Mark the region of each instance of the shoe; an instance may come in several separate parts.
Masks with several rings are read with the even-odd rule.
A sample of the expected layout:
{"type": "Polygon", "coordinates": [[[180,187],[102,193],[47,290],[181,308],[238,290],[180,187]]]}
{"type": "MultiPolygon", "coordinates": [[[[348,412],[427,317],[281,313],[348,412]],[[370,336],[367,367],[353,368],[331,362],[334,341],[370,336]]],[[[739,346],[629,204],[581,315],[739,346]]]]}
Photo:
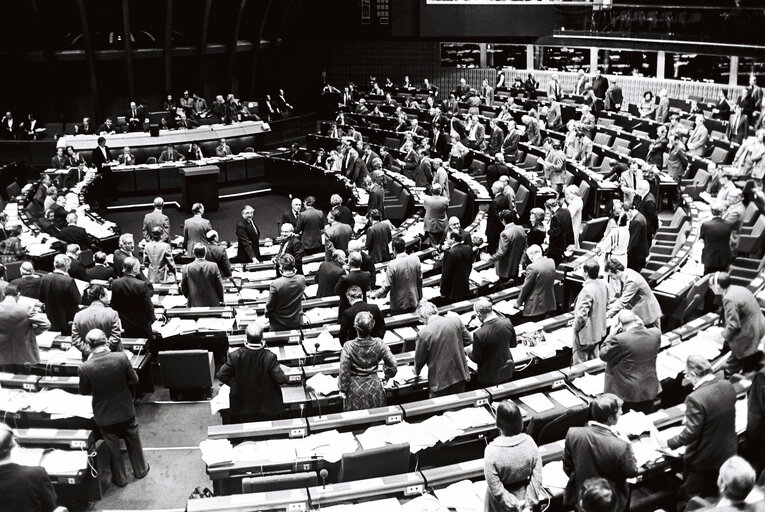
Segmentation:
{"type": "Polygon", "coordinates": [[[117,481],[112,480],[112,483],[116,486],[122,488],[126,486],[127,484],[127,482],[121,483],[122,484],[115,482],[117,481]]]}
{"type": "Polygon", "coordinates": [[[145,472],[141,475],[135,475],[135,478],[138,479],[143,479],[148,473],[150,469],[150,465],[147,464],[147,468],[145,472]]]}

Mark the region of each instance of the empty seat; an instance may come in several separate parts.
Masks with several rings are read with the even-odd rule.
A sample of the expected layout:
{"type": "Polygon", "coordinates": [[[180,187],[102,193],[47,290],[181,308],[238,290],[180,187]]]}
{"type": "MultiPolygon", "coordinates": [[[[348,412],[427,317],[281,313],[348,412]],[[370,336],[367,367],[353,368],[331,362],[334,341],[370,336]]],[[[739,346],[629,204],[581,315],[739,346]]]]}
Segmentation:
{"type": "Polygon", "coordinates": [[[730,152],[726,149],[718,146],[715,146],[709,158],[712,161],[719,165],[726,163],[730,152]]]}
{"type": "Polygon", "coordinates": [[[146,161],[146,164],[152,165],[153,164],[157,164],[157,158],[153,156],[149,157],[148,157],[146,161]]]}
{"type": "Polygon", "coordinates": [[[593,140],[593,143],[600,145],[606,146],[610,146],[612,138],[610,134],[602,132],[597,132],[593,140]]]}
{"type": "Polygon", "coordinates": [[[586,205],[591,190],[591,186],[585,181],[581,181],[579,185],[579,193],[583,204],[586,205]]]}
{"type": "Polygon", "coordinates": [[[158,356],[163,385],[170,390],[170,398],[175,400],[179,392],[188,390],[201,391],[209,395],[212,389],[215,366],[212,352],[205,350],[179,350],[175,351],[159,351],[158,356]]]}
{"type": "Polygon", "coordinates": [[[529,200],[530,196],[530,190],[521,184],[516,192],[516,210],[519,216],[522,217],[525,215],[529,200]]]}
{"type": "Polygon", "coordinates": [[[409,471],[410,447],[408,443],[394,445],[387,445],[383,447],[366,450],[360,450],[342,455],[338,478],[339,482],[351,481],[406,473],[409,471]]]}
{"type": "Polygon", "coordinates": [[[250,493],[302,488],[311,487],[318,485],[318,480],[315,472],[299,472],[274,475],[269,475],[244,478],[242,481],[242,493],[250,493]]]}
{"type": "Polygon", "coordinates": [[[480,175],[485,175],[486,163],[479,160],[474,159],[471,163],[469,169],[469,174],[480,175]]]}
{"type": "Polygon", "coordinates": [[[14,181],[6,187],[6,190],[8,197],[9,200],[13,200],[15,198],[20,195],[21,191],[19,184],[15,181],[14,181]]]}

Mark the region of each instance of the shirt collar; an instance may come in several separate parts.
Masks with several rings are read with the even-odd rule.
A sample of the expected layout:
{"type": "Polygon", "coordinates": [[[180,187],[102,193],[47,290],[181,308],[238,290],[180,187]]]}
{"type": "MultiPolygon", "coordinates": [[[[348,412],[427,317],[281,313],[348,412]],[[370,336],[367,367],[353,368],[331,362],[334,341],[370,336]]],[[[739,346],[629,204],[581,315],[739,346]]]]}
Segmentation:
{"type": "Polygon", "coordinates": [[[713,374],[709,374],[705,376],[698,380],[694,386],[694,390],[695,390],[702,386],[702,385],[715,379],[715,375],[713,374]]]}
{"type": "Polygon", "coordinates": [[[589,426],[596,426],[607,430],[612,433],[616,435],[617,434],[613,427],[593,420],[590,420],[588,423],[589,426]]]}

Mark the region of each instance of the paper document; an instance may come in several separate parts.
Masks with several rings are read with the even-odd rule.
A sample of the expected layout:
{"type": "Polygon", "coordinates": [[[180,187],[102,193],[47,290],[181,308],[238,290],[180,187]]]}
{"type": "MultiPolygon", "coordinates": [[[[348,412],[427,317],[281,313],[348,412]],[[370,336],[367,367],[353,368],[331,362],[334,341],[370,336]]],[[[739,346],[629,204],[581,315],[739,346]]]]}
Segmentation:
{"type": "Polygon", "coordinates": [[[54,339],[62,334],[58,331],[46,331],[36,336],[38,347],[44,348],[48,348],[52,347],[54,339]]]}
{"type": "Polygon", "coordinates": [[[580,405],[584,402],[578,397],[569,390],[564,388],[564,389],[555,390],[548,393],[550,397],[561,405],[565,407],[572,407],[580,405]]]}
{"type": "Polygon", "coordinates": [[[197,326],[198,330],[213,331],[229,331],[233,330],[235,319],[231,318],[204,317],[197,319],[197,326]]]}
{"type": "Polygon", "coordinates": [[[477,496],[473,483],[469,480],[463,480],[452,484],[445,488],[439,489],[435,489],[434,493],[438,499],[441,505],[450,509],[478,511],[483,509],[483,502],[482,497],[477,496]]]}
{"type": "Polygon", "coordinates": [[[337,379],[322,373],[318,373],[306,381],[306,388],[311,388],[317,393],[324,396],[339,392],[339,388],[337,386],[337,379]]]}
{"type": "Polygon", "coordinates": [[[605,378],[605,373],[600,373],[595,375],[585,374],[584,376],[577,378],[572,381],[572,385],[589,396],[594,397],[604,392],[605,378]]]}
{"type": "Polygon", "coordinates": [[[309,355],[322,352],[340,352],[342,347],[338,339],[330,333],[327,329],[323,329],[317,337],[308,339],[303,339],[302,342],[305,352],[309,355]]]}
{"type": "Polygon", "coordinates": [[[488,425],[493,425],[496,421],[493,415],[484,407],[475,407],[446,412],[443,415],[453,421],[458,428],[464,431],[473,428],[488,425]]]}
{"type": "Polygon", "coordinates": [[[554,408],[555,406],[549,399],[549,398],[542,393],[536,393],[520,397],[520,400],[526,405],[534,411],[538,413],[546,411],[554,408]]]}
{"type": "Polygon", "coordinates": [[[234,454],[233,447],[230,441],[223,439],[219,440],[210,439],[199,442],[199,446],[202,453],[202,458],[208,467],[230,464],[234,462],[234,454]]]}
{"type": "Polygon", "coordinates": [[[550,462],[544,465],[542,469],[542,483],[545,488],[553,490],[554,489],[565,489],[568,483],[568,478],[563,469],[563,463],[561,459],[556,461],[550,462]]]}

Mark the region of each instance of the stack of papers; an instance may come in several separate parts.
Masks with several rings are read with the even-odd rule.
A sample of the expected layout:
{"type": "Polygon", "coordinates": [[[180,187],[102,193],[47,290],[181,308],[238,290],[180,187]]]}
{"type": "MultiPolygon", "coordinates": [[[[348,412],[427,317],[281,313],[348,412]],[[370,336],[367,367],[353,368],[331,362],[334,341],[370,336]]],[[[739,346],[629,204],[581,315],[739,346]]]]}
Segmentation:
{"type": "Polygon", "coordinates": [[[222,384],[217,395],[210,400],[211,409],[211,413],[216,414],[222,410],[229,409],[230,405],[230,388],[228,385],[222,384]]]}
{"type": "Polygon", "coordinates": [[[573,407],[580,405],[584,403],[580,398],[567,389],[563,388],[558,390],[549,392],[550,397],[561,405],[568,408],[573,407]]]}
{"type": "Polygon", "coordinates": [[[543,412],[552,409],[556,407],[550,400],[547,396],[542,393],[534,393],[534,394],[522,396],[520,398],[521,401],[530,408],[537,413],[543,412]]]}
{"type": "Polygon", "coordinates": [[[234,462],[234,454],[233,447],[229,440],[217,440],[210,439],[200,442],[199,446],[202,453],[202,457],[207,466],[210,467],[230,464],[234,462]]]}
{"type": "Polygon", "coordinates": [[[17,446],[11,450],[11,461],[14,463],[25,466],[39,466],[42,461],[45,449],[41,448],[28,448],[17,446]]]}
{"type": "Polygon", "coordinates": [[[306,298],[314,298],[317,296],[318,290],[318,284],[310,284],[312,285],[307,285],[305,289],[304,294],[306,298]]]}
{"type": "MultiPolygon", "coordinates": [[[[414,373],[414,365],[399,366],[396,374],[392,379],[395,384],[402,386],[415,381],[416,377],[414,373]]],[[[427,366],[424,366],[420,373],[419,378],[422,381],[427,381],[428,374],[427,373],[427,366]]]]}
{"type": "Polygon", "coordinates": [[[480,271],[472,270],[469,276],[469,280],[479,286],[489,283],[495,283],[499,281],[499,277],[496,273],[494,267],[486,269],[480,271]]]}
{"type": "Polygon", "coordinates": [[[88,461],[88,452],[83,450],[63,450],[55,449],[44,454],[40,466],[44,467],[49,474],[68,474],[75,473],[87,467],[88,461]]]}
{"type": "Polygon", "coordinates": [[[615,428],[622,434],[632,437],[640,436],[643,432],[649,432],[653,426],[652,422],[644,413],[635,411],[630,411],[620,416],[615,428]]]}
{"type": "Polygon", "coordinates": [[[205,317],[197,319],[197,329],[201,331],[229,331],[233,330],[235,319],[231,318],[205,317]]]}
{"type": "Polygon", "coordinates": [[[306,381],[306,388],[312,389],[317,393],[321,395],[326,396],[339,392],[339,389],[337,385],[337,379],[322,373],[318,373],[306,381]]]}
{"type": "Polygon", "coordinates": [[[87,419],[93,418],[92,403],[92,398],[89,396],[69,393],[60,389],[48,389],[33,393],[29,393],[28,403],[31,410],[38,412],[44,412],[51,415],[52,418],[81,417],[87,419]]]}
{"type": "Polygon", "coordinates": [[[542,469],[542,482],[544,487],[551,490],[561,490],[565,489],[568,483],[568,478],[563,469],[563,463],[561,459],[556,461],[550,462],[544,465],[542,469]]]}
{"type": "Polygon", "coordinates": [[[594,397],[604,392],[605,378],[605,373],[600,373],[595,375],[585,374],[584,376],[577,378],[572,381],[572,385],[589,396],[594,397]]]}
{"type": "Polygon", "coordinates": [[[242,300],[249,301],[262,301],[266,299],[269,294],[269,290],[260,290],[253,288],[240,288],[239,295],[242,300]]]}
{"type": "Polygon", "coordinates": [[[160,303],[164,309],[168,310],[177,307],[186,307],[188,303],[187,298],[182,295],[166,295],[161,299],[160,303]]]}
{"type": "Polygon", "coordinates": [[[493,308],[494,310],[507,316],[513,316],[519,314],[520,310],[511,305],[511,301],[504,300],[494,304],[493,308]]]}
{"type": "Polygon", "coordinates": [[[38,347],[43,348],[48,348],[52,347],[53,342],[55,338],[61,334],[59,331],[46,331],[37,335],[36,338],[38,347]]]}
{"type": "Polygon", "coordinates": [[[153,330],[159,332],[164,339],[173,336],[197,332],[197,322],[192,319],[183,319],[176,317],[169,320],[166,324],[162,325],[160,321],[156,321],[152,326],[153,330]]]}
{"type": "Polygon", "coordinates": [[[485,484],[482,492],[471,480],[462,480],[441,489],[435,489],[434,492],[442,506],[461,511],[473,511],[478,512],[484,510],[485,484]]]}
{"type": "Polygon", "coordinates": [[[302,342],[305,353],[310,355],[322,352],[340,352],[342,349],[339,339],[335,338],[327,329],[323,329],[317,337],[308,339],[303,339],[302,342]]]}
{"type": "Polygon", "coordinates": [[[484,407],[475,407],[446,412],[443,415],[453,421],[460,430],[465,431],[478,427],[495,424],[495,419],[489,411],[484,407]]]}
{"type": "Polygon", "coordinates": [[[321,307],[319,308],[312,308],[308,310],[304,313],[308,319],[308,323],[323,323],[327,321],[336,320],[338,316],[338,307],[321,307]]]}

